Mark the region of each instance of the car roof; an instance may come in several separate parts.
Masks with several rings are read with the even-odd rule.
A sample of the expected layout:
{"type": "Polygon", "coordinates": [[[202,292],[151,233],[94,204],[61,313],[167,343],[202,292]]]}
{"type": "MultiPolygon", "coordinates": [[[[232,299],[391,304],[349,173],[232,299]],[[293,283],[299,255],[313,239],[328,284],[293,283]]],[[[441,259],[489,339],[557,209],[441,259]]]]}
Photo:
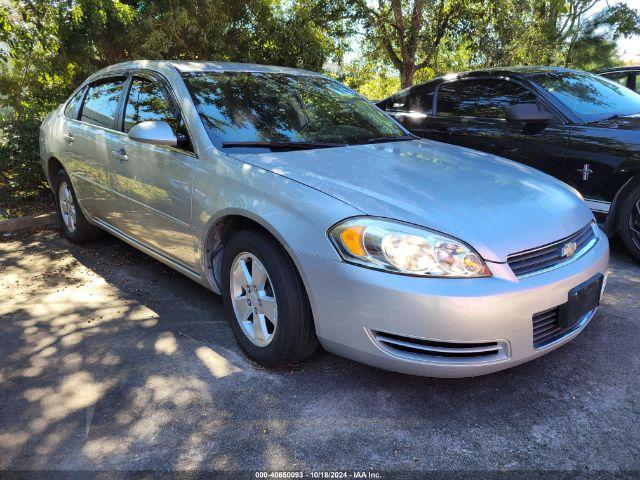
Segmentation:
{"type": "Polygon", "coordinates": [[[626,65],[628,66],[615,67],[603,69],[598,71],[597,73],[610,73],[617,72],[636,71],[640,71],[640,65],[626,65]]]}
{"type": "Polygon", "coordinates": [[[285,67],[245,63],[225,62],[207,61],[185,60],[136,60],[115,64],[101,69],[92,76],[104,75],[110,72],[120,71],[130,69],[148,69],[160,71],[167,69],[173,69],[177,70],[181,73],[196,72],[250,72],[273,73],[280,73],[292,75],[307,75],[322,76],[322,74],[306,70],[285,67]]]}
{"type": "Polygon", "coordinates": [[[430,85],[434,87],[443,82],[470,77],[481,77],[508,76],[514,78],[526,79],[531,76],[544,73],[557,72],[571,72],[576,70],[562,67],[546,66],[510,66],[506,67],[496,67],[459,72],[460,73],[451,73],[408,87],[393,94],[378,102],[379,103],[383,102],[398,95],[405,93],[412,89],[430,85]]]}

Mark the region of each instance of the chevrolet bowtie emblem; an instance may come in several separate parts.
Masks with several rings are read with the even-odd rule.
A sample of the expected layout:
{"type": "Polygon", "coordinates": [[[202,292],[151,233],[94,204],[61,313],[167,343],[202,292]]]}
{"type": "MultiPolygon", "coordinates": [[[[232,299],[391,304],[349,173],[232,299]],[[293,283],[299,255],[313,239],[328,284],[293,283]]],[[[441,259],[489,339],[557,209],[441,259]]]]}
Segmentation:
{"type": "Polygon", "coordinates": [[[568,242],[563,245],[561,253],[561,256],[566,258],[570,257],[574,255],[577,249],[577,245],[576,242],[568,242]]]}

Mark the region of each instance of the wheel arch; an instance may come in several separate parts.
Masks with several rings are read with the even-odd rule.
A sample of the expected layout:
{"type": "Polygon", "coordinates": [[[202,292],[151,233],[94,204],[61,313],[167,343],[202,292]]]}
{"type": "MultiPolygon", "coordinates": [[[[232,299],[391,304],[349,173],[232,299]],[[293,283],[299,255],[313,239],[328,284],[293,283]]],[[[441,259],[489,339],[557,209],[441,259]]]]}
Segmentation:
{"type": "Polygon", "coordinates": [[[610,208],[605,225],[605,230],[608,236],[613,236],[618,233],[620,225],[619,212],[628,194],[640,185],[640,169],[635,171],[634,171],[630,178],[626,181],[616,194],[610,208]]]}
{"type": "Polygon", "coordinates": [[[228,209],[221,212],[209,222],[204,239],[197,252],[206,279],[215,293],[221,294],[221,261],[225,243],[235,232],[241,229],[251,229],[263,232],[272,238],[279,244],[283,251],[292,262],[305,287],[307,294],[311,301],[311,294],[306,280],[294,251],[274,226],[262,218],[250,211],[238,209],[228,209]]]}
{"type": "Polygon", "coordinates": [[[47,168],[46,175],[51,189],[53,190],[54,186],[54,182],[53,182],[55,174],[61,169],[65,170],[64,166],[58,157],[54,156],[50,156],[47,162],[47,168]]]}

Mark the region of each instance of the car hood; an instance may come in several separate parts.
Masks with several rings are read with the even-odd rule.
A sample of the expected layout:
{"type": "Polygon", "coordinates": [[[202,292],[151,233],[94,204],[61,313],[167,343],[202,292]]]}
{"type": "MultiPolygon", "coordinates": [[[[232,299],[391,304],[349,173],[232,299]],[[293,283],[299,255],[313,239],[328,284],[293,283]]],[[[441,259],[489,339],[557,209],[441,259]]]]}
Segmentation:
{"type": "Polygon", "coordinates": [[[457,237],[475,248],[487,261],[504,262],[510,254],[553,242],[573,234],[594,218],[572,188],[547,175],[525,166],[496,156],[464,148],[427,140],[410,141],[296,151],[247,154],[232,154],[234,158],[302,183],[347,203],[368,215],[391,218],[423,226],[457,237]]]}
{"type": "Polygon", "coordinates": [[[640,132],[640,113],[633,115],[629,115],[598,121],[600,122],[595,122],[595,125],[601,128],[607,128],[623,130],[627,130],[636,131],[640,132]]]}

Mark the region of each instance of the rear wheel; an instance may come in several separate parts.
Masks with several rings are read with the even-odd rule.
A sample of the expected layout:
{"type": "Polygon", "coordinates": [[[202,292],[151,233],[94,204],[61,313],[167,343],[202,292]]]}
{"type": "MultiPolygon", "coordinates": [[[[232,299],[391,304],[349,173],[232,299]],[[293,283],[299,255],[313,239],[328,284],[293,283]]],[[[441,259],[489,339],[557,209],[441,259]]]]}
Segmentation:
{"type": "Polygon", "coordinates": [[[88,223],[79,205],[70,180],[66,172],[61,169],[56,174],[54,178],[54,190],[57,210],[60,222],[62,226],[65,237],[74,243],[81,244],[91,241],[99,237],[101,232],[98,228],[88,223]]]}
{"type": "Polygon", "coordinates": [[[265,233],[251,230],[242,230],[235,233],[225,245],[222,263],[222,288],[225,310],[235,336],[241,348],[253,360],[267,367],[280,367],[299,362],[314,353],[319,344],[315,332],[311,310],[306,292],[295,266],[279,244],[265,233]]]}
{"type": "Polygon", "coordinates": [[[619,221],[621,237],[625,245],[633,256],[640,261],[640,186],[638,186],[629,193],[621,207],[619,221]]]}

